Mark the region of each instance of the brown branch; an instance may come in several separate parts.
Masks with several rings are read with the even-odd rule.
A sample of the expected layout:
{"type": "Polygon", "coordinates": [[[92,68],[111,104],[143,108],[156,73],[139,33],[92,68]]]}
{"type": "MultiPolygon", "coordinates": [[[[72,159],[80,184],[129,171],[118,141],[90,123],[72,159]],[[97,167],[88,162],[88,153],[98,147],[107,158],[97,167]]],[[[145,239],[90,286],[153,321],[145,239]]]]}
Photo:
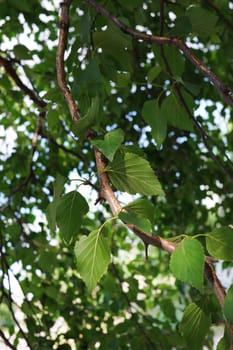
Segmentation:
{"type": "Polygon", "coordinates": [[[29,96],[34,103],[38,106],[42,108],[45,108],[46,106],[46,102],[41,99],[36,95],[34,91],[28,88],[22,81],[17,74],[15,69],[13,66],[13,61],[5,58],[0,55],[0,66],[1,64],[4,68],[7,74],[12,78],[15,83],[25,94],[29,96]]]}
{"type": "Polygon", "coordinates": [[[3,340],[6,345],[11,349],[13,350],[17,350],[17,348],[13,346],[5,335],[3,331],[0,329],[0,336],[3,340]]]}
{"type": "Polygon", "coordinates": [[[218,90],[225,103],[233,107],[233,99],[231,90],[224,84],[221,81],[206,65],[197,58],[183,41],[177,38],[168,37],[151,35],[144,33],[139,32],[131,28],[121,21],[105,8],[99,4],[92,0],[82,0],[91,6],[104,16],[110,21],[118,27],[125,33],[131,35],[134,39],[156,44],[162,45],[166,44],[175,46],[180,49],[190,62],[204,75],[211,81],[218,90]]]}
{"type": "MultiPolygon", "coordinates": [[[[100,187],[100,197],[104,200],[109,204],[112,211],[113,215],[117,215],[122,209],[122,208],[113,191],[110,185],[109,181],[108,176],[105,171],[105,165],[102,154],[99,150],[95,148],[94,150],[95,154],[97,168],[100,187]]],[[[157,247],[169,253],[173,253],[177,246],[177,244],[164,239],[158,235],[153,235],[151,236],[131,224],[126,224],[127,227],[134,232],[137,236],[141,238],[145,245],[152,245],[157,247]]],[[[220,282],[217,277],[215,272],[212,266],[212,258],[207,256],[205,258],[205,275],[207,279],[211,284],[214,292],[219,302],[222,306],[225,296],[225,292],[220,282]]]]}
{"type": "MultiPolygon", "coordinates": [[[[211,263],[207,260],[206,259],[205,266],[205,274],[206,278],[209,282],[210,283],[215,294],[221,306],[223,307],[224,301],[226,294],[226,293],[218,278],[214,269],[211,263]]],[[[229,350],[233,350],[233,325],[228,322],[226,322],[226,325],[229,331],[230,337],[231,346],[229,350]]]]}
{"type": "Polygon", "coordinates": [[[110,185],[107,173],[105,171],[105,165],[102,154],[101,153],[97,148],[94,148],[96,163],[98,173],[98,177],[100,185],[100,189],[99,194],[101,199],[105,200],[110,206],[112,212],[114,216],[118,214],[121,210],[122,208],[115,195],[110,185]]]}
{"type": "Polygon", "coordinates": [[[61,11],[59,25],[59,35],[57,51],[56,60],[57,74],[57,78],[58,84],[64,96],[70,111],[71,116],[73,121],[77,121],[80,117],[78,110],[73,97],[69,88],[67,85],[65,71],[64,60],[64,56],[67,44],[67,40],[69,28],[69,8],[71,4],[72,0],[64,0],[61,4],[61,11]]]}
{"type": "MultiPolygon", "coordinates": [[[[165,55],[163,45],[160,45],[160,54],[165,66],[167,72],[170,78],[174,85],[174,87],[176,91],[181,104],[185,110],[188,116],[189,117],[201,136],[202,140],[208,151],[210,156],[223,171],[229,178],[233,183],[233,175],[228,169],[220,158],[219,156],[215,155],[210,146],[208,142],[208,140],[213,144],[219,149],[219,147],[205,131],[194,117],[187,104],[184,98],[179,85],[177,83],[171,68],[165,55]]],[[[160,5],[160,34],[162,35],[163,34],[164,12],[164,2],[165,1],[161,0],[160,5]]],[[[232,162],[231,161],[223,151],[223,157],[224,155],[227,159],[230,165],[232,166],[232,162]]]]}

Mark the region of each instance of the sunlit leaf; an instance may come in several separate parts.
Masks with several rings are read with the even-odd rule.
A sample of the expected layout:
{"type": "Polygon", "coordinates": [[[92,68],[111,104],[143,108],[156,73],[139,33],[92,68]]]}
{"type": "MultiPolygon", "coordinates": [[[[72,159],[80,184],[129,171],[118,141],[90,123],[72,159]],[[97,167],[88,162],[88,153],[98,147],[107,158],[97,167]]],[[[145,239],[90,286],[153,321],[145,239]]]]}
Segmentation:
{"type": "Polygon", "coordinates": [[[78,271],[87,286],[88,290],[92,291],[104,273],[106,272],[111,259],[110,249],[107,241],[101,234],[100,229],[92,232],[87,236],[82,236],[75,246],[75,253],[77,261],[78,271]]]}
{"type": "Polygon", "coordinates": [[[184,239],[178,246],[171,256],[170,263],[170,267],[172,272],[178,279],[191,285],[200,290],[202,290],[203,286],[204,255],[202,246],[197,240],[193,239],[184,239]]]}
{"type": "Polygon", "coordinates": [[[151,233],[152,229],[151,222],[146,218],[135,213],[133,213],[129,212],[129,213],[123,211],[118,214],[119,218],[124,222],[128,224],[132,224],[142,231],[147,233],[151,233]]]}
{"type": "Polygon", "coordinates": [[[140,198],[132,202],[125,206],[124,205],[124,209],[125,209],[129,212],[137,214],[137,215],[148,219],[153,225],[154,221],[154,216],[155,208],[152,203],[148,200],[144,198],[140,198]]]}
{"type": "Polygon", "coordinates": [[[112,163],[107,166],[106,169],[111,181],[118,190],[127,192],[133,194],[138,193],[146,195],[163,195],[163,191],[159,182],[148,162],[144,159],[135,154],[131,153],[126,153],[118,152],[115,157],[112,163]]]}
{"type": "Polygon", "coordinates": [[[180,330],[187,342],[189,349],[194,350],[199,350],[203,340],[207,333],[209,329],[211,322],[210,315],[206,315],[204,311],[198,306],[194,302],[185,309],[182,320],[180,326],[180,330]]]}
{"type": "Polygon", "coordinates": [[[233,229],[229,227],[221,227],[223,228],[218,228],[209,233],[208,234],[206,238],[206,243],[208,252],[213,256],[219,259],[229,260],[233,260],[233,229]]]}
{"type": "Polygon", "coordinates": [[[117,150],[123,141],[124,139],[124,132],[120,129],[116,129],[105,134],[104,139],[105,140],[94,139],[91,141],[93,145],[97,147],[104,155],[107,158],[111,161],[112,161],[115,154],[117,150]]]}
{"type": "Polygon", "coordinates": [[[224,314],[226,318],[229,322],[233,324],[233,284],[228,290],[226,296],[224,300],[224,304],[223,308],[224,314]]]}

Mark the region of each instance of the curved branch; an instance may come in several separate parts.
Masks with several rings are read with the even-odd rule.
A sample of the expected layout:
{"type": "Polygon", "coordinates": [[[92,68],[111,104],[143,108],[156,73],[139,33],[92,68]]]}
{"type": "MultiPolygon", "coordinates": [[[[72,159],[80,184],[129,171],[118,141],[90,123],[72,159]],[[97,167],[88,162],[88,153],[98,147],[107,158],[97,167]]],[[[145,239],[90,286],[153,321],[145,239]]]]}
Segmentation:
{"type": "Polygon", "coordinates": [[[131,35],[135,39],[157,44],[162,45],[166,44],[173,45],[180,49],[190,62],[204,75],[211,81],[218,90],[225,103],[233,107],[233,101],[232,92],[229,87],[222,83],[220,79],[202,62],[197,58],[183,41],[177,38],[151,35],[139,32],[131,28],[125,24],[121,21],[105,8],[99,4],[92,0],[82,0],[94,8],[123,31],[125,33],[131,35]]]}
{"type": "Polygon", "coordinates": [[[59,24],[59,35],[57,53],[56,57],[57,77],[58,84],[65,98],[70,111],[71,116],[73,121],[77,121],[80,117],[78,110],[73,97],[69,88],[67,85],[65,71],[64,60],[64,56],[66,48],[69,28],[69,8],[71,4],[72,0],[64,0],[61,4],[61,12],[59,24]]]}
{"type": "MultiPolygon", "coordinates": [[[[163,45],[160,45],[160,54],[166,68],[166,70],[171,80],[174,84],[174,88],[177,93],[179,99],[181,104],[197,130],[198,131],[205,146],[208,151],[210,156],[222,170],[228,177],[233,184],[233,175],[228,169],[223,162],[220,157],[214,154],[211,147],[208,142],[209,140],[213,144],[219,149],[220,148],[205,131],[202,127],[194,117],[185,100],[179,85],[177,83],[164,51],[163,45]]],[[[161,0],[160,5],[160,34],[163,35],[164,12],[164,2],[165,1],[161,0]]],[[[233,166],[232,162],[222,150],[221,150],[231,166],[233,166]]]]}
{"type": "MultiPolygon", "coordinates": [[[[110,185],[109,181],[108,176],[105,171],[105,165],[102,154],[99,150],[95,148],[94,150],[95,154],[97,168],[100,187],[100,191],[99,191],[101,199],[105,200],[109,205],[114,216],[118,214],[122,209],[122,208],[113,191],[110,185]]],[[[126,224],[127,227],[134,232],[137,236],[141,238],[145,245],[152,245],[157,247],[169,253],[173,253],[177,246],[177,244],[164,239],[158,235],[149,235],[131,224],[126,224]]],[[[206,278],[211,284],[214,292],[221,306],[222,305],[225,297],[225,291],[220,282],[212,266],[212,259],[206,255],[205,260],[205,274],[206,278]]]]}
{"type": "Polygon", "coordinates": [[[0,66],[1,64],[4,68],[7,74],[12,78],[15,83],[25,94],[29,96],[34,103],[38,106],[42,108],[45,108],[46,106],[46,102],[41,99],[36,95],[34,91],[28,88],[22,81],[17,74],[15,69],[13,66],[13,62],[10,60],[5,58],[0,55],[0,66]]]}

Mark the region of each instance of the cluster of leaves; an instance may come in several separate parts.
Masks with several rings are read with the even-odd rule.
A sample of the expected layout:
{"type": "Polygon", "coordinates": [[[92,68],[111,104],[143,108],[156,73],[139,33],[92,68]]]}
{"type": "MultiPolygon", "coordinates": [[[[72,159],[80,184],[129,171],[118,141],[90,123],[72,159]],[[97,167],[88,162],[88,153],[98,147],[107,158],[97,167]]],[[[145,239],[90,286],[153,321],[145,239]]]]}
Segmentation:
{"type": "MultiPolygon", "coordinates": [[[[173,46],[157,45],[126,34],[107,17],[100,14],[86,0],[81,3],[73,1],[70,8],[70,32],[67,43],[66,74],[68,84],[80,110],[81,118],[74,124],[56,81],[56,53],[59,7],[35,0],[26,3],[13,0],[0,3],[1,24],[0,39],[0,90],[3,97],[0,101],[1,134],[0,145],[1,206],[0,235],[1,272],[0,313],[4,321],[0,335],[7,345],[16,350],[23,338],[29,349],[139,349],[201,349],[204,345],[211,350],[213,346],[213,332],[210,325],[226,321],[232,323],[233,288],[229,288],[223,304],[219,305],[211,287],[204,278],[206,255],[225,261],[225,268],[232,267],[233,253],[233,234],[231,224],[233,166],[231,160],[233,143],[231,109],[223,104],[218,91],[178,49],[173,46]],[[128,202],[118,214],[113,216],[107,203],[91,204],[91,196],[100,190],[93,149],[98,149],[103,155],[106,165],[104,169],[116,194],[126,193],[137,196],[128,202]],[[146,260],[143,241],[127,229],[127,225],[155,239],[158,233],[164,240],[179,243],[171,256],[155,247],[150,247],[148,262],[146,260]],[[70,189],[70,176],[75,173],[88,186],[89,199],[79,187],[70,189]],[[11,276],[13,272],[24,294],[17,306],[11,276]],[[24,320],[23,328],[18,320],[17,312],[19,308],[24,320]],[[57,329],[58,319],[62,320],[64,330],[57,329]],[[20,77],[21,85],[14,76],[20,77]]],[[[233,86],[230,45],[233,36],[230,4],[226,1],[192,1],[180,0],[175,2],[138,0],[99,1],[126,26],[147,33],[184,40],[200,62],[208,65],[227,86],[233,86]]],[[[225,328],[225,335],[218,345],[218,350],[230,348],[229,329],[225,328]]]]}

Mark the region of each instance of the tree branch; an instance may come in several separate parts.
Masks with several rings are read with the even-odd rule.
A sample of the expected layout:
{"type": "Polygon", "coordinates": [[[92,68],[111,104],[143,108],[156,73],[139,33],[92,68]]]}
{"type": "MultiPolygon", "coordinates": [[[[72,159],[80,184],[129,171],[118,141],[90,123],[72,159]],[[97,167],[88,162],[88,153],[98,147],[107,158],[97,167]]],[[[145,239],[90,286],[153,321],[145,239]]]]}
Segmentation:
{"type": "Polygon", "coordinates": [[[45,108],[46,106],[46,102],[41,99],[36,95],[34,91],[28,88],[22,81],[17,74],[15,69],[13,66],[13,61],[5,58],[0,55],[0,66],[1,64],[4,68],[7,74],[12,78],[15,83],[25,94],[29,96],[34,103],[38,106],[42,108],[45,108]]]}
{"type": "MultiPolygon", "coordinates": [[[[110,185],[109,181],[108,176],[105,171],[105,165],[102,154],[99,150],[94,148],[98,175],[100,186],[100,191],[99,191],[101,199],[105,200],[109,205],[112,211],[113,215],[117,215],[122,209],[122,208],[113,191],[110,185]]],[[[132,231],[139,237],[141,238],[145,245],[152,245],[157,247],[169,253],[173,253],[177,246],[177,244],[164,239],[158,235],[153,235],[151,236],[131,224],[126,224],[127,227],[132,231]]],[[[211,284],[214,292],[221,306],[222,305],[225,297],[225,291],[220,282],[212,266],[212,258],[207,256],[205,258],[205,275],[207,279],[211,284]]]]}
{"type": "Polygon", "coordinates": [[[99,4],[92,0],[82,0],[86,3],[93,7],[110,21],[118,27],[125,33],[131,35],[134,39],[144,41],[151,43],[162,45],[166,44],[173,45],[180,49],[190,62],[204,75],[211,81],[218,90],[225,103],[233,107],[233,101],[232,92],[229,87],[222,83],[220,79],[202,62],[197,58],[183,41],[177,38],[151,35],[139,32],[131,28],[121,21],[105,8],[99,4]]]}
{"type": "Polygon", "coordinates": [[[17,348],[13,346],[5,335],[3,331],[0,329],[0,336],[3,340],[6,345],[11,349],[13,350],[17,350],[17,348]]]}
{"type": "Polygon", "coordinates": [[[77,121],[80,117],[78,110],[73,97],[69,88],[67,85],[65,71],[64,60],[64,56],[67,44],[67,40],[69,28],[69,8],[71,4],[72,0],[64,0],[61,4],[61,12],[59,24],[59,35],[57,53],[56,57],[57,77],[58,84],[65,98],[70,111],[71,116],[73,121],[77,121]]]}
{"type": "MultiPolygon", "coordinates": [[[[163,45],[160,45],[160,54],[166,68],[168,74],[171,80],[174,84],[174,87],[176,91],[181,104],[185,110],[188,116],[191,120],[195,127],[199,133],[205,146],[208,151],[210,156],[228,177],[233,184],[233,175],[227,168],[224,163],[219,156],[215,155],[211,147],[208,142],[208,140],[213,144],[219,149],[219,147],[205,131],[202,127],[194,117],[187,104],[184,98],[179,85],[177,83],[171,68],[165,55],[163,45]]],[[[163,35],[164,13],[164,1],[162,0],[160,2],[160,34],[163,35]]],[[[231,166],[233,166],[231,161],[223,151],[223,156],[225,156],[231,166]]]]}
{"type": "Polygon", "coordinates": [[[51,136],[50,135],[43,132],[41,132],[41,136],[48,140],[50,143],[54,145],[58,148],[62,150],[66,153],[71,155],[81,160],[85,163],[85,159],[83,155],[80,152],[74,151],[65,147],[64,145],[59,143],[51,136]]]}

